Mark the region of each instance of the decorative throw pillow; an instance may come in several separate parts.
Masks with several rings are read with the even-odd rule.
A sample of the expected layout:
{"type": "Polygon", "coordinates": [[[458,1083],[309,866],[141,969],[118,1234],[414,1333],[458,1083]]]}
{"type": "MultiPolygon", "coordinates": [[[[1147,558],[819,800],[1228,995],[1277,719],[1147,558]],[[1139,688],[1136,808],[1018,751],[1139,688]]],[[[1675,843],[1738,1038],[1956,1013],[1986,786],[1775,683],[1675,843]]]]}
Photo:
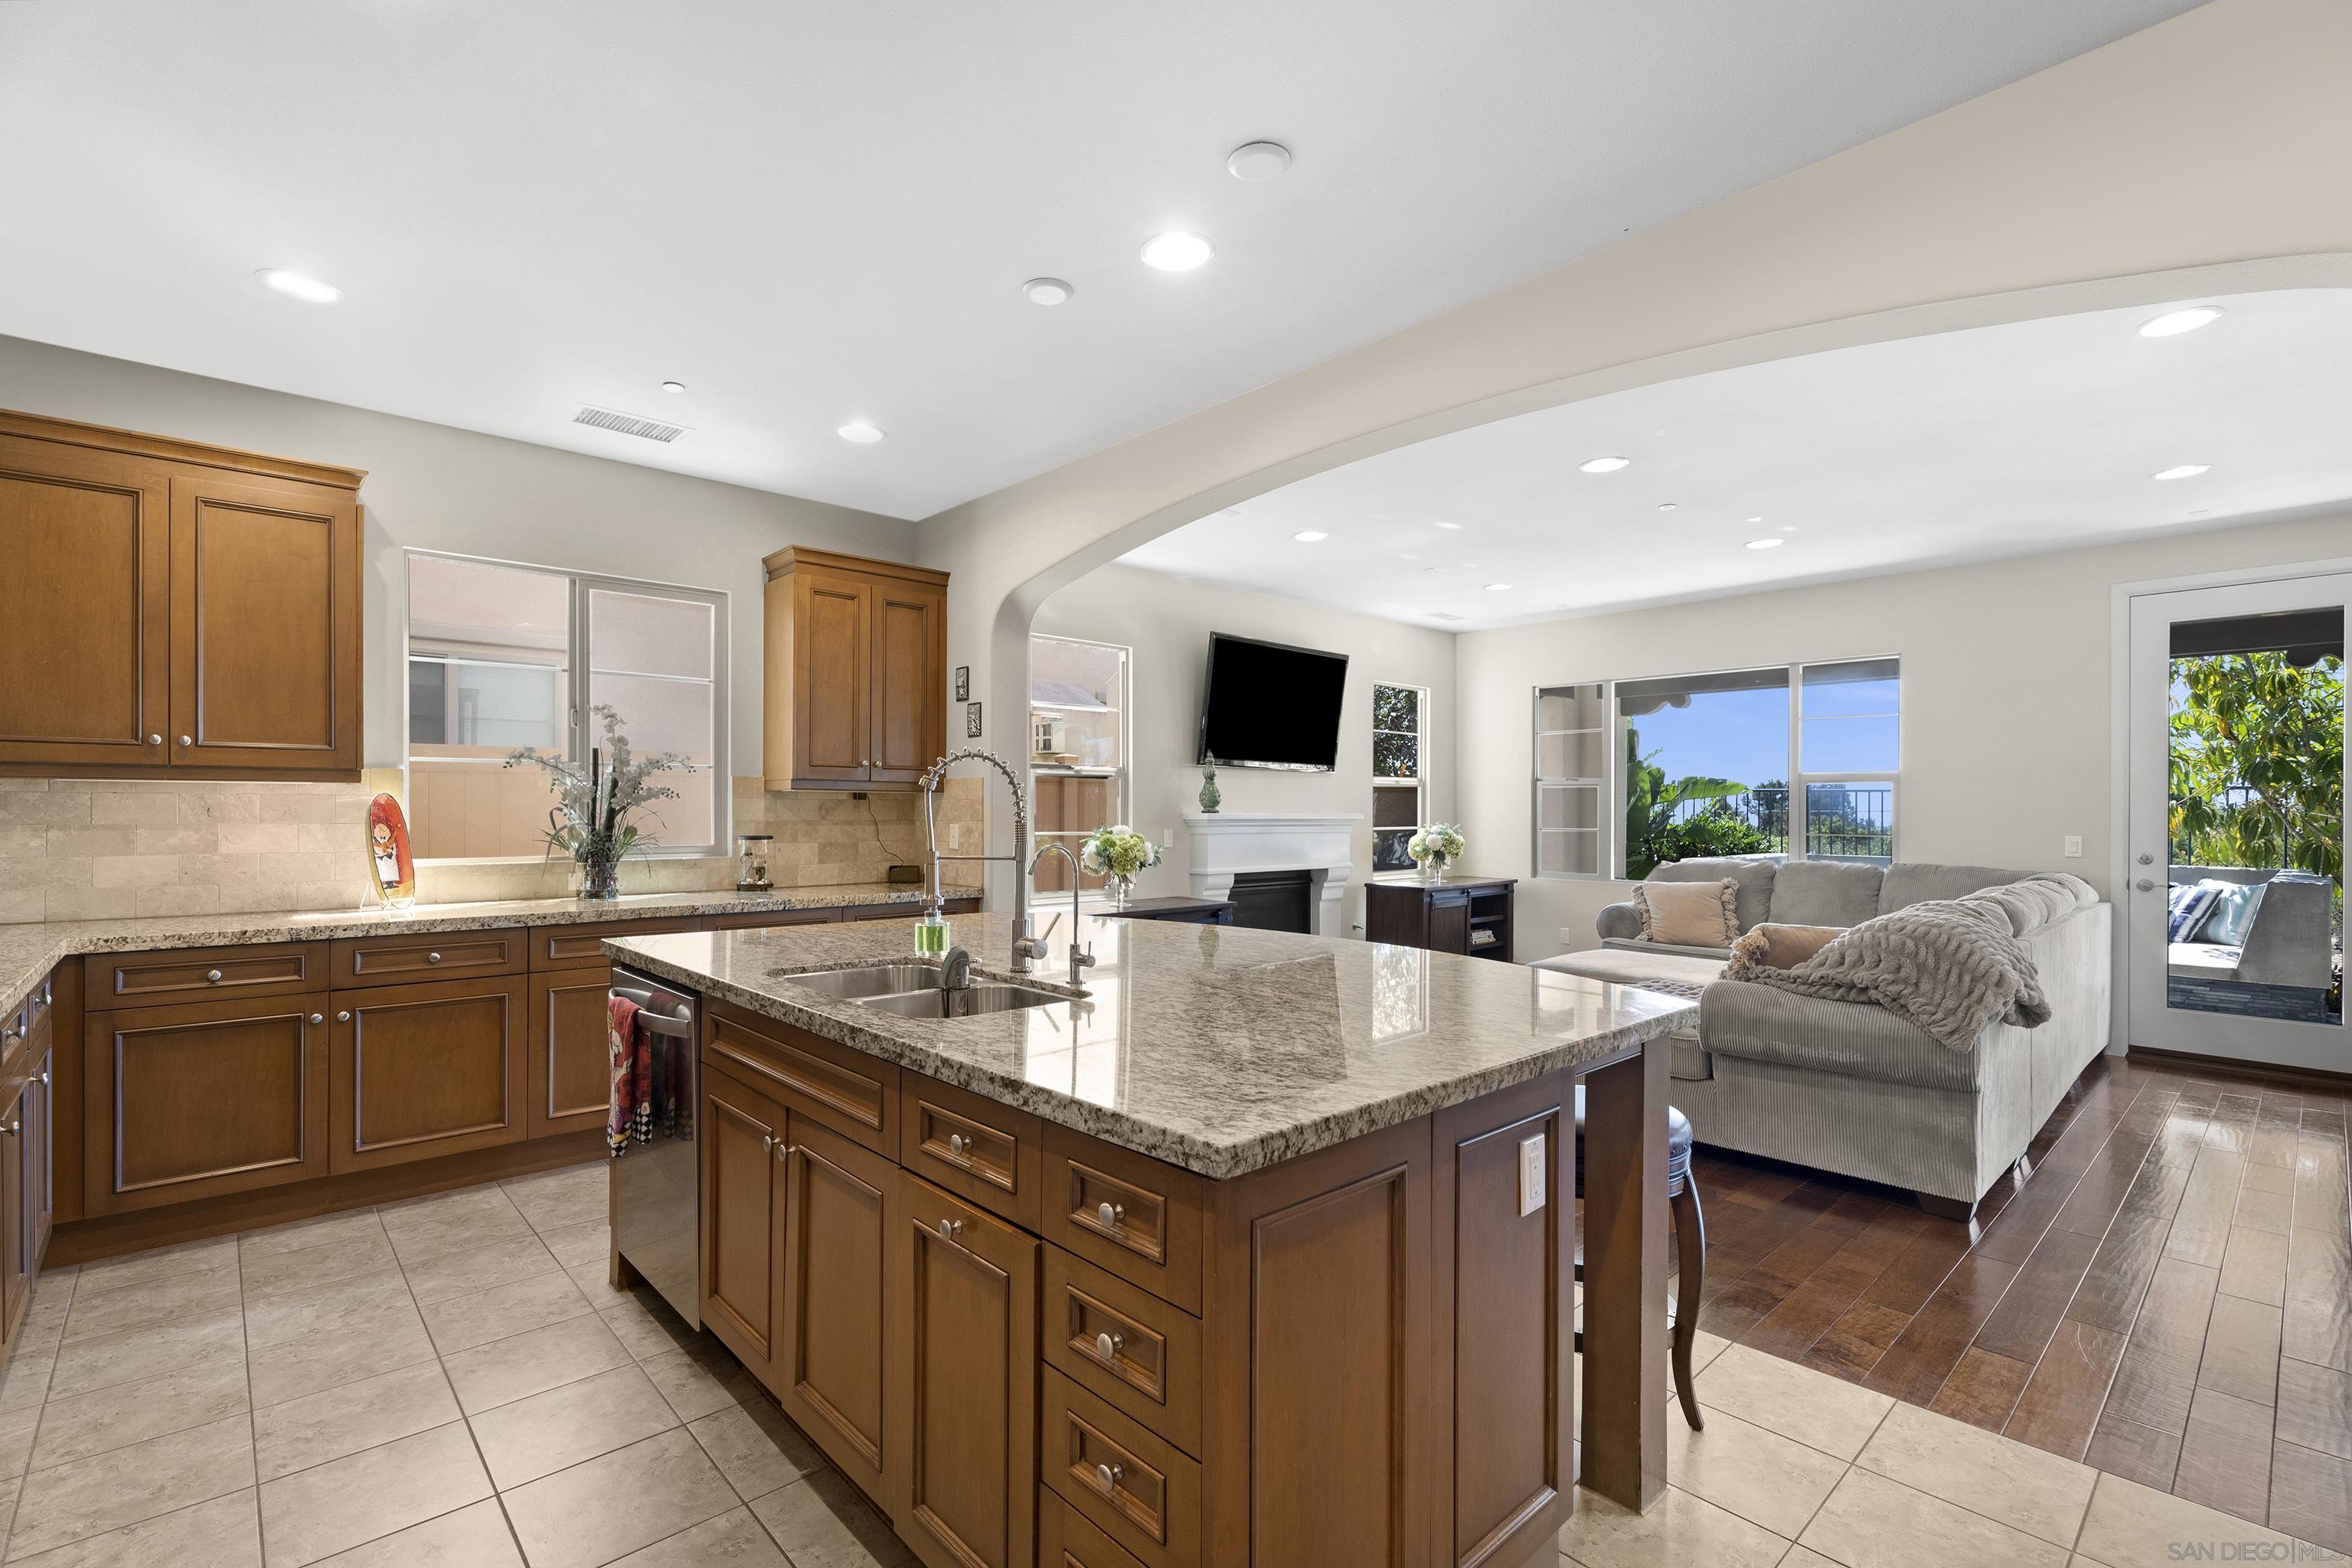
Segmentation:
{"type": "Polygon", "coordinates": [[[1848,928],[1767,923],[1757,925],[1734,944],[1734,956],[1748,965],[1779,969],[1790,969],[1811,957],[1848,928]]]}
{"type": "Polygon", "coordinates": [[[1727,878],[1718,882],[1644,881],[1634,888],[1634,902],[1642,921],[1641,940],[1668,944],[1727,949],[1739,936],[1736,902],[1738,882],[1727,878]]]}
{"type": "Polygon", "coordinates": [[[2194,940],[2234,947],[2242,946],[2264,891],[2264,884],[2232,884],[2206,879],[2199,886],[2216,889],[2216,897],[2194,940]]]}
{"type": "Polygon", "coordinates": [[[2168,895],[2168,942],[2176,943],[2190,942],[2206,919],[2218,897],[2218,883],[2174,884],[2168,895]]]}

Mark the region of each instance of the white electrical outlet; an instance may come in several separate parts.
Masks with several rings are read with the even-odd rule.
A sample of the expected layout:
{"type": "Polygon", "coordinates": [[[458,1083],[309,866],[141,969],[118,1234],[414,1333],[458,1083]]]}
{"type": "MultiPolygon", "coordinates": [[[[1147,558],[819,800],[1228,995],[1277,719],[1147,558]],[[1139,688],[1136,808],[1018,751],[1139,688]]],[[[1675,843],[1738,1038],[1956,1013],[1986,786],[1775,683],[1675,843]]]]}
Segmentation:
{"type": "Polygon", "coordinates": [[[2078,835],[2066,835],[2063,839],[2063,853],[2065,858],[2082,858],[2084,853],[2083,837],[2078,835]]]}
{"type": "Polygon", "coordinates": [[[947,845],[950,849],[961,848],[961,824],[950,824],[947,829],[947,845]]]}
{"type": "Polygon", "coordinates": [[[1172,827],[1163,828],[1161,843],[1162,847],[1172,847],[1173,842],[1173,832],[1172,827]]]}
{"type": "Polygon", "coordinates": [[[1546,1139],[1539,1133],[1523,1140],[1519,1145],[1519,1214],[1523,1216],[1534,1214],[1545,1206],[1547,1200],[1546,1139]]]}

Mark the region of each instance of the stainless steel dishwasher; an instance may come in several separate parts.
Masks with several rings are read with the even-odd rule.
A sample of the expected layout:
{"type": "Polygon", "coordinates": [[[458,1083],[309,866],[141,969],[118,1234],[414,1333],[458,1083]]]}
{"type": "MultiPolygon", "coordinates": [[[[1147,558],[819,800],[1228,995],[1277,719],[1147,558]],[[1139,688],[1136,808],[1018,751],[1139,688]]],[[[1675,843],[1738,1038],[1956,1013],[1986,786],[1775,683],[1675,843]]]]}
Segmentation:
{"type": "Polygon", "coordinates": [[[698,1115],[698,996],[616,963],[610,994],[634,1002],[654,1053],[653,1081],[669,1091],[652,1117],[651,1136],[612,1163],[614,1239],[620,1256],[691,1325],[699,1328],[698,1115]]]}

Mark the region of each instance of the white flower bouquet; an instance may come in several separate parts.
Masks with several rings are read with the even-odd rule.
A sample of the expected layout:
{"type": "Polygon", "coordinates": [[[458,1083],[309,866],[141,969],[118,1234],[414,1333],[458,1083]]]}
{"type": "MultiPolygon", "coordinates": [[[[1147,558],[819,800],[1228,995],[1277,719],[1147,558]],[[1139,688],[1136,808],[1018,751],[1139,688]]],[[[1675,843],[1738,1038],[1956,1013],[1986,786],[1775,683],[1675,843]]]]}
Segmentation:
{"type": "Polygon", "coordinates": [[[1160,863],[1160,847],[1125,824],[1098,827],[1083,840],[1079,856],[1082,867],[1087,871],[1105,875],[1111,879],[1115,900],[1124,905],[1133,880],[1141,870],[1160,863]]]}
{"type": "Polygon", "coordinates": [[[1458,825],[1433,823],[1416,831],[1407,842],[1407,854],[1426,874],[1442,875],[1447,867],[1460,860],[1465,852],[1465,841],[1458,825]]]}

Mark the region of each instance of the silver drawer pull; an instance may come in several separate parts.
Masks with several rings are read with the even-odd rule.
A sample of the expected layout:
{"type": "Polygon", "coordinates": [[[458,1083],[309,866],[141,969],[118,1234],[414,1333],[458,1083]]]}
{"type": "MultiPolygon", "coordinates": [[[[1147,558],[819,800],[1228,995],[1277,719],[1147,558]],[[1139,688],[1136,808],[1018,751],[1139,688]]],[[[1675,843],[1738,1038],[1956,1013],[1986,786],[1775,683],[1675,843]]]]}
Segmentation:
{"type": "Polygon", "coordinates": [[[193,740],[191,735],[183,734],[178,739],[178,742],[181,747],[190,747],[193,743],[193,740]]]}
{"type": "Polygon", "coordinates": [[[950,1133],[948,1142],[950,1152],[960,1155],[968,1154],[971,1151],[971,1142],[960,1133],[950,1133]]]}
{"type": "Polygon", "coordinates": [[[1097,1332],[1094,1342],[1095,1353],[1105,1363],[1113,1363],[1124,1343],[1123,1335],[1114,1331],[1097,1332]]]}
{"type": "Polygon", "coordinates": [[[11,1137],[18,1135],[21,1131],[21,1119],[9,1122],[5,1131],[11,1137]]]}
{"type": "Polygon", "coordinates": [[[1123,1224],[1126,1215],[1123,1205],[1106,1201],[1098,1205],[1097,1215],[1099,1223],[1106,1227],[1115,1227],[1123,1224]]]}
{"type": "Polygon", "coordinates": [[[943,1238],[952,1240],[964,1229],[964,1221],[950,1217],[943,1217],[938,1222],[937,1228],[939,1235],[943,1238]]]}
{"type": "Polygon", "coordinates": [[[429,952],[426,956],[428,963],[436,964],[442,962],[442,955],[438,951],[429,952]]]}
{"type": "Polygon", "coordinates": [[[320,1024],[325,1021],[322,1014],[313,1013],[309,1016],[309,1022],[314,1025],[320,1024]]]}
{"type": "Polygon", "coordinates": [[[341,1010],[336,1013],[336,1022],[347,1022],[351,1021],[352,1014],[347,1010],[341,1010]]]}
{"type": "Polygon", "coordinates": [[[162,745],[163,740],[161,733],[150,733],[147,737],[147,744],[151,746],[162,745]]]}
{"type": "Polygon", "coordinates": [[[772,1135],[762,1133],[761,1138],[763,1151],[772,1151],[776,1142],[772,1135]]]}
{"type": "Polygon", "coordinates": [[[39,1080],[44,1087],[49,1086],[51,1082],[51,1075],[48,1069],[44,1069],[39,1077],[39,1080]]]}
{"type": "Polygon", "coordinates": [[[1094,1468],[1094,1478],[1097,1487],[1107,1494],[1114,1493],[1123,1477],[1123,1467],[1117,1463],[1097,1463],[1094,1468]]]}
{"type": "Polygon", "coordinates": [[[218,984],[222,982],[225,976],[220,969],[211,969],[206,972],[205,977],[208,984],[218,984]]]}

